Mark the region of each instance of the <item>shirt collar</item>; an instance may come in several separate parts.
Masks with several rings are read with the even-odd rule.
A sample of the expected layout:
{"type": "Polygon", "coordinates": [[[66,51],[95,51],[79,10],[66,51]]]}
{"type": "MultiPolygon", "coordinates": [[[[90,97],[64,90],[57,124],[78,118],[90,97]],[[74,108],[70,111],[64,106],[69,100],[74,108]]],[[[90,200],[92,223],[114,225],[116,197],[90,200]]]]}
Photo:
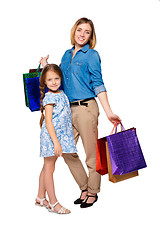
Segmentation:
{"type": "Polygon", "coordinates": [[[89,44],[86,44],[81,50],[81,51],[86,52],[87,52],[89,48],[89,44]]]}
{"type": "MultiPolygon", "coordinates": [[[[79,50],[79,51],[83,51],[84,53],[88,51],[89,47],[89,44],[86,44],[84,47],[79,50]]],[[[74,45],[70,50],[70,52],[73,52],[74,48],[74,45]]]]}

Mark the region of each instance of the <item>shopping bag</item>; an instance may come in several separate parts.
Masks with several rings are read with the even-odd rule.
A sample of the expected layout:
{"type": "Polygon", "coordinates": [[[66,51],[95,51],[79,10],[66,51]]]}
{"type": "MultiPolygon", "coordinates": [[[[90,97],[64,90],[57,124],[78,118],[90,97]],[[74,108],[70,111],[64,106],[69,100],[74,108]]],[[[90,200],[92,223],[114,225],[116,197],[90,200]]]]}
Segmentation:
{"type": "Polygon", "coordinates": [[[108,177],[110,182],[116,183],[133,177],[138,176],[138,171],[136,171],[122,175],[113,175],[112,173],[112,169],[110,157],[106,137],[104,137],[97,140],[97,147],[96,164],[96,170],[99,174],[104,175],[108,173],[108,177]]]}
{"type": "Polygon", "coordinates": [[[126,180],[133,177],[138,176],[138,171],[139,170],[135,171],[121,175],[113,175],[112,170],[111,162],[109,152],[108,145],[107,141],[105,142],[106,146],[106,155],[108,170],[109,181],[110,181],[114,183],[120,182],[121,181],[126,180]]]}
{"type": "Polygon", "coordinates": [[[104,175],[108,173],[107,161],[106,154],[106,138],[104,137],[105,138],[98,139],[97,143],[97,147],[96,162],[96,170],[99,174],[104,175]]]}
{"type": "Polygon", "coordinates": [[[26,106],[30,108],[31,111],[36,111],[40,109],[40,90],[39,85],[40,85],[39,81],[40,75],[40,63],[36,71],[37,72],[32,72],[23,74],[24,91],[25,95],[25,102],[26,106]]]}
{"type": "Polygon", "coordinates": [[[116,125],[116,132],[106,137],[108,145],[109,153],[111,162],[112,170],[113,175],[122,175],[128,173],[147,167],[138,138],[136,133],[136,129],[134,128],[130,128],[132,129],[125,130],[122,124],[123,123],[117,122],[119,123],[116,123],[113,129],[114,129],[116,125]],[[117,133],[117,125],[121,123],[122,129],[122,131],[117,133]]]}
{"type": "MultiPolygon", "coordinates": [[[[29,69],[29,73],[32,73],[37,71],[37,69],[29,69]]],[[[40,73],[42,70],[42,68],[39,68],[40,73]]]]}

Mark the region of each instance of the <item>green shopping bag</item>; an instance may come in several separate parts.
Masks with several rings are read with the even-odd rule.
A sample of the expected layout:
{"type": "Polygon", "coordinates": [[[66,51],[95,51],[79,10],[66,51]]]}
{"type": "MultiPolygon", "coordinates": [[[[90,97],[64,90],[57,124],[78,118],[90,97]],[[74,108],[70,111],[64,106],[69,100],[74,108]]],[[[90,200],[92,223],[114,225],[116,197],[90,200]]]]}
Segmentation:
{"type": "MultiPolygon", "coordinates": [[[[30,92],[31,86],[30,87],[31,83],[33,85],[32,88],[35,88],[36,85],[36,87],[34,95],[36,92],[36,96],[38,94],[38,98],[40,97],[39,94],[39,85],[38,87],[39,83],[40,73],[42,69],[40,69],[40,65],[42,64],[39,64],[38,68],[36,70],[32,69],[29,70],[29,73],[24,73],[23,76],[24,93],[25,97],[25,102],[26,106],[30,108],[31,111],[38,110],[39,107],[34,108],[32,105],[33,105],[31,98],[33,98],[31,91],[30,92]],[[38,92],[37,91],[38,89],[38,92]]],[[[37,99],[37,96],[36,97],[37,99]]]]}
{"type": "Polygon", "coordinates": [[[34,72],[24,73],[23,76],[24,92],[25,96],[25,103],[27,107],[31,107],[29,105],[29,99],[28,95],[27,88],[26,80],[28,79],[32,79],[33,77],[33,79],[37,77],[40,77],[40,65],[41,65],[40,63],[36,71],[34,72]]]}

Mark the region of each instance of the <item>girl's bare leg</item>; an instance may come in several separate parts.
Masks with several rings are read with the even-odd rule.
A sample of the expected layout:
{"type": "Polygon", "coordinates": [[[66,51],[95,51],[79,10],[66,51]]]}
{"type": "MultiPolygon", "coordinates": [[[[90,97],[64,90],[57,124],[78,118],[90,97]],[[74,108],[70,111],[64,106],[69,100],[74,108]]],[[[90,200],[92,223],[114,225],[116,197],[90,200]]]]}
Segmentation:
{"type": "Polygon", "coordinates": [[[45,157],[44,160],[44,180],[45,188],[47,192],[49,199],[50,203],[53,204],[57,201],[57,199],[55,193],[55,189],[54,184],[53,175],[55,168],[55,163],[57,159],[57,157],[53,156],[51,157],[45,157]]]}
{"type": "MultiPolygon", "coordinates": [[[[46,197],[46,190],[44,182],[44,165],[43,167],[40,174],[39,179],[39,184],[38,195],[37,196],[41,199],[47,198],[46,197]]],[[[43,204],[47,206],[48,205],[48,201],[46,199],[44,202],[45,203],[43,204]]],[[[39,201],[37,198],[36,201],[37,202],[39,203],[39,201]]]]}
{"type": "MultiPolygon", "coordinates": [[[[57,200],[55,192],[54,182],[53,177],[53,173],[55,169],[55,163],[57,159],[57,157],[53,156],[51,157],[45,157],[44,160],[44,185],[48,195],[50,204],[53,204],[57,202],[57,200]]],[[[58,212],[62,207],[59,203],[55,206],[54,210],[58,212]]],[[[68,209],[66,212],[70,212],[68,209]]]]}

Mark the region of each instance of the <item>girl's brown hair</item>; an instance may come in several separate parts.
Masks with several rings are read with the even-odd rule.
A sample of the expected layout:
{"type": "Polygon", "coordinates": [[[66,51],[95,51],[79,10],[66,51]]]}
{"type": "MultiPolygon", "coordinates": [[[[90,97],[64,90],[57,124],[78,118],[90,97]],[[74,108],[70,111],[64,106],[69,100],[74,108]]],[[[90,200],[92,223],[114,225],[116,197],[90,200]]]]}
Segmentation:
{"type": "Polygon", "coordinates": [[[42,127],[42,124],[45,117],[43,111],[44,110],[43,103],[43,99],[45,95],[46,90],[47,88],[45,82],[46,78],[46,74],[48,71],[52,71],[58,74],[61,79],[62,82],[63,76],[62,72],[59,66],[55,64],[48,64],[43,68],[40,78],[40,91],[41,95],[40,100],[41,104],[40,108],[41,114],[40,123],[40,127],[42,127]]]}
{"type": "Polygon", "coordinates": [[[70,34],[71,38],[71,43],[74,47],[75,43],[75,32],[78,25],[85,23],[89,23],[91,27],[92,30],[91,35],[89,42],[89,45],[92,50],[95,46],[96,44],[96,35],[94,26],[93,22],[89,19],[85,18],[81,18],[79,19],[78,19],[74,25],[71,30],[71,36],[70,34]]]}

